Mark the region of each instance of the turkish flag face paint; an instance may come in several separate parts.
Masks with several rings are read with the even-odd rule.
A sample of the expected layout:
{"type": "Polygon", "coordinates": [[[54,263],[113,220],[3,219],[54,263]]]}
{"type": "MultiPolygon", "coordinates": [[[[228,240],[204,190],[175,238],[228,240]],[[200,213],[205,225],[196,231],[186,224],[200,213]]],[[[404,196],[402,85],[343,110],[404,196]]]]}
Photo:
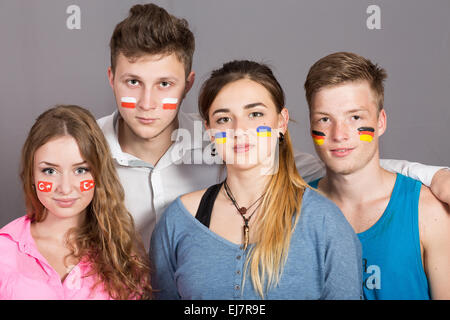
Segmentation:
{"type": "Polygon", "coordinates": [[[51,192],[52,188],[52,182],[40,181],[38,181],[37,184],[37,189],[42,192],[51,192]]]}
{"type": "Polygon", "coordinates": [[[162,101],[163,105],[163,109],[166,110],[176,110],[177,106],[178,100],[177,98],[164,98],[162,101]]]}
{"type": "Polygon", "coordinates": [[[84,180],[80,182],[80,190],[83,192],[91,190],[93,187],[94,189],[95,184],[93,180],[84,180]]]}
{"type": "Polygon", "coordinates": [[[121,106],[124,108],[128,108],[132,109],[136,107],[136,102],[137,102],[136,98],[132,97],[122,97],[121,100],[121,106]]]}

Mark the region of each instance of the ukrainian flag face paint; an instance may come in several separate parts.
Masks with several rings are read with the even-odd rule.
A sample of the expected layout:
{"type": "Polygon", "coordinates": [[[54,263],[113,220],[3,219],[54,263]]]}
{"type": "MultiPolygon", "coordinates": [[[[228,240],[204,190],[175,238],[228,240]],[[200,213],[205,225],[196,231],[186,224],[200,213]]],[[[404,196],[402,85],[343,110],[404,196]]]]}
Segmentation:
{"type": "Polygon", "coordinates": [[[271,128],[267,126],[260,126],[256,128],[257,132],[257,136],[260,137],[271,137],[271,128]]]}
{"type": "Polygon", "coordinates": [[[226,132],[219,132],[215,134],[215,142],[218,144],[225,144],[226,142],[226,132]]]}
{"type": "Polygon", "coordinates": [[[326,134],[320,131],[312,130],[311,134],[314,142],[317,145],[323,145],[325,139],[326,134]]]}
{"type": "Polygon", "coordinates": [[[374,132],[375,131],[374,128],[370,127],[361,127],[357,129],[358,131],[359,137],[361,141],[365,141],[370,142],[373,140],[374,132]]]}

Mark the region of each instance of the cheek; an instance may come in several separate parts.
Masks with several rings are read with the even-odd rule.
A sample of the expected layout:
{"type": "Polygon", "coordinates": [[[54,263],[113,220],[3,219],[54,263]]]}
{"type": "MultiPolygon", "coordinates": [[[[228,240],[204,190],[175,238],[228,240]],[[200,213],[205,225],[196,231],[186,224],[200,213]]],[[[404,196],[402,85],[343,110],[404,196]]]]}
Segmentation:
{"type": "Polygon", "coordinates": [[[120,105],[121,109],[126,109],[124,110],[131,109],[135,109],[136,107],[137,99],[134,97],[124,96],[120,98],[120,105]]]}
{"type": "Polygon", "coordinates": [[[326,133],[322,131],[314,130],[312,130],[311,133],[312,138],[316,146],[321,146],[325,143],[326,137],[326,133]]]}

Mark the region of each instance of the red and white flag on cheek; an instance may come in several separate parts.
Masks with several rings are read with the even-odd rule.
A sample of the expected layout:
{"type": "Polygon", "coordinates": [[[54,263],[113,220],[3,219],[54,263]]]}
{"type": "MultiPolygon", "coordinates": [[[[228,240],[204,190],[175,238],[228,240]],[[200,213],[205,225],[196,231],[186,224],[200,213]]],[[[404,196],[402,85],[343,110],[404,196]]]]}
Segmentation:
{"type": "Polygon", "coordinates": [[[95,184],[93,180],[85,180],[80,182],[80,189],[82,192],[92,190],[90,189],[94,188],[95,184]]]}
{"type": "Polygon", "coordinates": [[[178,100],[177,98],[164,98],[162,101],[163,105],[163,109],[166,110],[176,110],[177,106],[178,100]]]}
{"type": "Polygon", "coordinates": [[[40,181],[38,181],[37,184],[37,189],[42,192],[50,192],[52,188],[52,182],[40,181]]]}
{"type": "Polygon", "coordinates": [[[137,102],[136,98],[132,97],[122,97],[121,100],[121,106],[124,108],[131,108],[131,109],[136,107],[136,102],[137,102]]]}

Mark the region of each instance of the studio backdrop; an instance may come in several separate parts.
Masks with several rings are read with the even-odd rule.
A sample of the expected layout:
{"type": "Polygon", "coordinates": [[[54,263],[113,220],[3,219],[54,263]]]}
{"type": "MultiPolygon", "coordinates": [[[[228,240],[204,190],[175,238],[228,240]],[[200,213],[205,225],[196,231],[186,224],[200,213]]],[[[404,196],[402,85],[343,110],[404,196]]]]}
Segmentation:
{"type": "MultiPolygon", "coordinates": [[[[387,70],[388,76],[385,86],[385,108],[388,116],[387,131],[381,138],[381,157],[403,159],[434,165],[450,165],[450,0],[371,0],[226,0],[162,0],[153,2],[164,7],[170,14],[187,19],[196,39],[193,69],[197,75],[195,84],[184,101],[182,108],[188,112],[196,112],[199,87],[212,70],[233,59],[250,59],[266,63],[271,66],[284,89],[291,118],[290,129],[295,147],[301,151],[315,154],[309,133],[309,120],[303,85],[310,66],[321,57],[336,51],[351,51],[368,58],[387,70]]],[[[115,25],[127,16],[130,6],[145,1],[117,0],[0,0],[0,105],[2,110],[0,140],[2,150],[0,226],[26,213],[19,176],[20,152],[27,134],[36,117],[45,110],[57,104],[77,104],[88,108],[98,118],[112,113],[116,108],[113,95],[107,79],[107,69],[109,65],[109,41],[115,25]]]]}

